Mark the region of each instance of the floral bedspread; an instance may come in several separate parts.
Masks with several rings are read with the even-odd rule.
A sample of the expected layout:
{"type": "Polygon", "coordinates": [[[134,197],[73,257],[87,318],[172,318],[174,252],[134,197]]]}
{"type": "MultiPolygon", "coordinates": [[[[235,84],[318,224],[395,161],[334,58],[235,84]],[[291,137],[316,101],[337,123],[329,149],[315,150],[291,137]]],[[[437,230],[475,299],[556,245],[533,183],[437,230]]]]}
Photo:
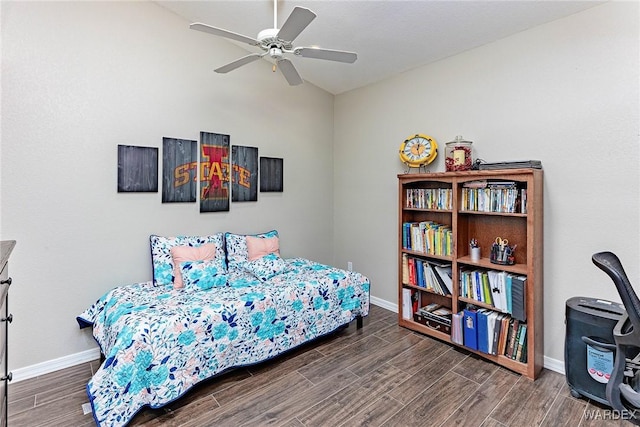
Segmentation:
{"type": "Polygon", "coordinates": [[[253,364],[270,358],[314,338],[327,334],[356,318],[368,315],[370,283],[366,277],[358,273],[344,271],[301,258],[287,259],[288,271],[263,282],[246,272],[229,272],[228,285],[207,290],[185,289],[175,290],[148,282],[121,286],[109,291],[77,318],[81,327],[93,326],[93,335],[106,358],[88,384],[87,389],[96,423],[100,426],[123,426],[144,406],[160,407],[178,398],[196,384],[229,368],[253,364]]]}

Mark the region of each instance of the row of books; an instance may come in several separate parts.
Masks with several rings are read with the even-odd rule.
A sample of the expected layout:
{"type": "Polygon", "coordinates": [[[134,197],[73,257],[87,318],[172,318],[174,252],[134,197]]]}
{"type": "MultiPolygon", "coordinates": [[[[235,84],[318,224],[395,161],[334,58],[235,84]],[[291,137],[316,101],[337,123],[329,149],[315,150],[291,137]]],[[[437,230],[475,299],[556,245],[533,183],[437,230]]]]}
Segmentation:
{"type": "Polygon", "coordinates": [[[405,207],[410,208],[429,209],[452,210],[452,188],[440,188],[436,189],[424,188],[418,188],[416,189],[406,189],[406,196],[405,207]]]}
{"type": "Polygon", "coordinates": [[[527,324],[504,313],[500,313],[487,309],[480,309],[468,308],[452,315],[451,335],[452,341],[478,351],[494,355],[501,355],[523,363],[527,363],[527,324]]]}
{"type": "Polygon", "coordinates": [[[451,256],[453,251],[453,236],[450,226],[441,224],[431,221],[423,221],[421,222],[409,222],[403,223],[402,234],[403,248],[406,249],[430,255],[451,256]]]}
{"type": "Polygon", "coordinates": [[[460,269],[459,276],[459,296],[475,300],[490,305],[503,312],[510,314],[521,321],[526,321],[526,286],[527,280],[526,276],[512,274],[504,271],[488,270],[474,270],[460,269]]]}
{"type": "Polygon", "coordinates": [[[519,212],[526,213],[526,188],[518,189],[517,184],[514,182],[509,182],[490,183],[484,188],[472,188],[462,187],[461,210],[488,212],[513,213],[519,212]]]}
{"type": "Polygon", "coordinates": [[[451,264],[445,263],[437,263],[413,257],[403,254],[402,257],[402,280],[403,284],[411,285],[421,287],[438,294],[443,295],[451,295],[452,285],[452,269],[451,264]]]}

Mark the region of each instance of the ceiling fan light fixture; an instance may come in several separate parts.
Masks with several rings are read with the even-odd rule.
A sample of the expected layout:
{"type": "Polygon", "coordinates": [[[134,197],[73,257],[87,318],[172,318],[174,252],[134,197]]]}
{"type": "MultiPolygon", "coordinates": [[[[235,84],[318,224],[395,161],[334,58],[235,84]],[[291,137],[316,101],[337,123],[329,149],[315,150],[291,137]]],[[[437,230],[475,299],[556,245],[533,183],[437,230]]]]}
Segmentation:
{"type": "Polygon", "coordinates": [[[269,51],[269,54],[273,59],[277,60],[282,58],[283,56],[283,50],[277,47],[271,47],[269,51]]]}
{"type": "Polygon", "coordinates": [[[277,0],[274,0],[274,28],[265,29],[259,32],[256,39],[227,30],[200,23],[191,23],[190,28],[245,43],[254,46],[258,46],[264,53],[253,53],[216,69],[214,71],[218,73],[226,73],[268,55],[277,63],[278,67],[290,85],[298,85],[304,83],[291,61],[285,58],[285,54],[292,54],[296,56],[335,61],[339,62],[352,63],[358,58],[354,52],[339,51],[315,47],[299,47],[293,48],[293,41],[316,17],[315,13],[306,8],[296,6],[280,29],[277,28],[277,0]]]}

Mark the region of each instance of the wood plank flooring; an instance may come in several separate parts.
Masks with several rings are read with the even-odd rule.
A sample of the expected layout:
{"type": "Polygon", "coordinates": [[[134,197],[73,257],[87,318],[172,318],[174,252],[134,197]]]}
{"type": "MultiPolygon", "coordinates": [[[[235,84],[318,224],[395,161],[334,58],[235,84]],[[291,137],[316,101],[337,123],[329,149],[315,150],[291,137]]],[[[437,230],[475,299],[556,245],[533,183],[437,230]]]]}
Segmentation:
{"type": "MultiPolygon", "coordinates": [[[[205,382],[163,409],[142,409],[131,422],[130,426],[251,426],[274,425],[290,427],[315,426],[514,426],[632,426],[628,421],[609,420],[611,413],[597,403],[571,397],[563,375],[547,370],[534,382],[447,344],[397,327],[397,314],[373,305],[370,315],[364,319],[364,328],[357,330],[354,322],[348,328],[275,359],[249,368],[236,370],[205,382]]],[[[74,427],[95,426],[92,414],[83,415],[82,404],[87,403],[86,384],[99,365],[99,360],[9,385],[9,427],[40,427],[49,426],[74,427]]]]}

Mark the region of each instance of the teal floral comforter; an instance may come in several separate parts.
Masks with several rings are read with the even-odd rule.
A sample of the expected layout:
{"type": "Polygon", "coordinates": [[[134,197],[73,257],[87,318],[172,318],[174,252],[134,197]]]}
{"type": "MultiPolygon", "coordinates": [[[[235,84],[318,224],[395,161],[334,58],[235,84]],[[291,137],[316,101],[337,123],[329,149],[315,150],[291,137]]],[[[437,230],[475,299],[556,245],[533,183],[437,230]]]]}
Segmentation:
{"type": "Polygon", "coordinates": [[[160,407],[178,398],[196,384],[227,369],[261,362],[312,339],[329,333],[360,316],[368,315],[370,283],[366,277],[358,273],[344,271],[301,258],[287,259],[287,271],[264,282],[247,272],[229,271],[227,285],[204,290],[192,288],[175,290],[148,282],[117,287],[107,293],[77,318],[81,327],[91,326],[105,359],[87,386],[95,420],[98,426],[125,426],[143,406],[160,407]]]}

